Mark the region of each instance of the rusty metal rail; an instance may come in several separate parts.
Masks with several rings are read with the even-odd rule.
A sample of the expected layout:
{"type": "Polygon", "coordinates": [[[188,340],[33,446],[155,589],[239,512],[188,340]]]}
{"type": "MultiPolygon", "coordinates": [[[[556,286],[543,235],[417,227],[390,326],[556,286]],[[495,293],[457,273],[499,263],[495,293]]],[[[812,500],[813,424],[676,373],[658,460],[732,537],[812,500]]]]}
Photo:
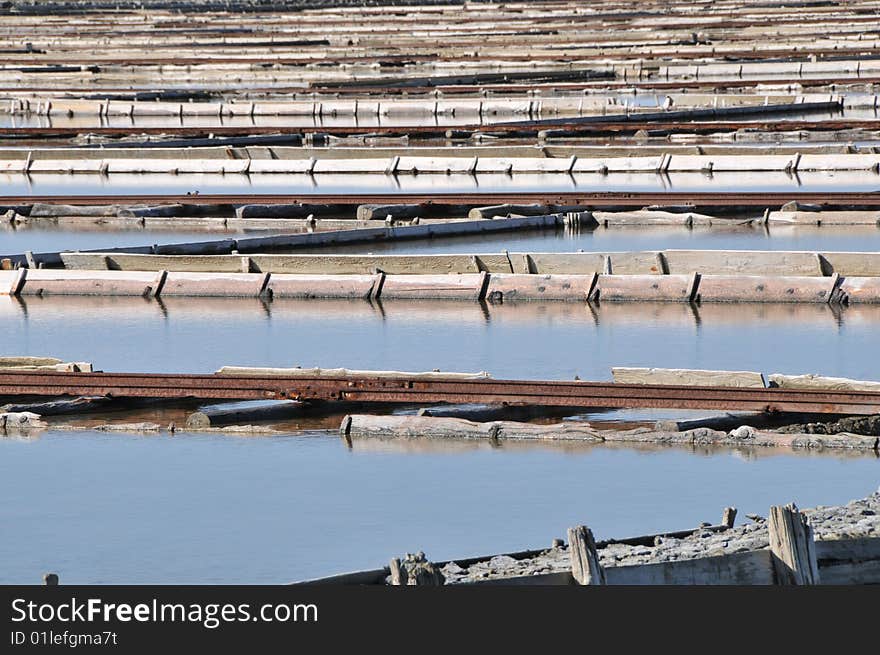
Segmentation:
{"type": "Polygon", "coordinates": [[[127,127],[90,126],[86,127],[21,127],[0,129],[0,138],[65,138],[87,135],[109,137],[130,137],[137,135],[184,137],[276,135],[304,135],[317,132],[333,136],[404,136],[426,138],[445,138],[448,132],[472,133],[476,132],[517,137],[534,136],[545,130],[561,131],[573,135],[583,134],[632,133],[642,130],[670,132],[706,133],[735,131],[744,129],[767,131],[826,131],[850,129],[880,130],[880,120],[868,119],[800,120],[742,120],[738,121],[638,120],[637,113],[630,120],[615,122],[605,121],[587,122],[575,119],[550,122],[476,123],[441,125],[382,125],[364,126],[356,125],[338,126],[330,125],[292,126],[257,125],[245,126],[214,125],[181,127],[172,125],[143,127],[135,125],[127,127]]]}
{"type": "Polygon", "coordinates": [[[494,403],[499,404],[588,407],[705,409],[846,414],[880,414],[880,392],[824,390],[757,389],[751,388],[657,385],[631,385],[599,382],[474,379],[470,380],[396,376],[245,376],[169,374],[89,373],[36,372],[0,372],[0,396],[103,396],[149,398],[187,398],[241,400],[264,399],[291,399],[307,401],[337,401],[420,404],[425,403],[494,403]]]}
{"type": "Polygon", "coordinates": [[[876,191],[866,192],[825,191],[813,192],[794,190],[789,191],[731,192],[595,192],[581,191],[559,192],[526,191],[520,192],[459,192],[439,193],[409,192],[387,193],[320,193],[274,194],[241,193],[219,194],[191,194],[24,195],[0,196],[0,206],[19,206],[37,203],[87,206],[106,205],[178,204],[197,205],[291,204],[296,203],[346,205],[407,203],[433,205],[489,205],[506,203],[513,204],[578,205],[596,207],[622,206],[643,207],[650,205],[685,205],[697,207],[778,207],[792,200],[831,207],[838,206],[880,206],[880,181],[876,191]]]}

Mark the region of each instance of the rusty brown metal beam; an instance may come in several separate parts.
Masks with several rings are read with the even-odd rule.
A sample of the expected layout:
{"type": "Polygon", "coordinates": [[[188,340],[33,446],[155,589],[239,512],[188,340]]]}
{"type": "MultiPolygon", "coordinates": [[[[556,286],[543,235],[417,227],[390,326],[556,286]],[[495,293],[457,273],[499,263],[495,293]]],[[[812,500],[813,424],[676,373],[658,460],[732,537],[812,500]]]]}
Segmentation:
{"type": "Polygon", "coordinates": [[[749,388],[659,385],[630,385],[598,382],[529,380],[457,379],[355,375],[333,377],[277,376],[243,376],[171,374],[37,372],[0,372],[0,396],[102,396],[148,398],[188,398],[237,400],[260,399],[292,399],[306,401],[344,401],[374,403],[500,403],[523,405],[590,407],[702,409],[847,414],[880,414],[880,392],[823,390],[757,389],[749,388]]]}
{"type": "Polygon", "coordinates": [[[310,203],[344,205],[409,203],[432,205],[487,205],[507,203],[513,204],[580,205],[599,207],[618,206],[641,207],[652,205],[687,205],[709,207],[778,207],[792,200],[827,206],[880,206],[880,181],[877,192],[808,191],[710,192],[599,192],[581,191],[559,192],[526,191],[522,192],[378,193],[324,193],[268,194],[241,193],[217,194],[59,195],[16,195],[0,196],[0,206],[18,206],[36,203],[74,205],[196,204],[201,205],[283,204],[310,203]]]}
{"type": "Polygon", "coordinates": [[[514,137],[535,135],[544,130],[561,131],[571,135],[583,134],[632,133],[642,130],[672,132],[707,133],[736,131],[746,129],[768,131],[828,131],[849,129],[880,130],[880,120],[870,119],[832,120],[678,121],[639,121],[635,116],[632,120],[617,122],[584,122],[575,120],[543,123],[539,121],[534,123],[520,122],[515,124],[495,123],[473,123],[457,125],[373,126],[248,126],[160,127],[40,127],[0,128],[0,138],[69,138],[88,134],[107,137],[164,136],[179,138],[205,138],[209,136],[302,135],[316,132],[333,136],[403,136],[427,138],[445,138],[448,133],[481,133],[514,137]]]}

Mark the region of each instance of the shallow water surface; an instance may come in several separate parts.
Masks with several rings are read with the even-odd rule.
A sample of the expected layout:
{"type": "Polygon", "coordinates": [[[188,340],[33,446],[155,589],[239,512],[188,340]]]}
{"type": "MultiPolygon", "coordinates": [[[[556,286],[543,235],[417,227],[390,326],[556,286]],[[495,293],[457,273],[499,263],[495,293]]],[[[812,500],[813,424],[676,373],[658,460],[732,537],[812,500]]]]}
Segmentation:
{"type": "Polygon", "coordinates": [[[278,583],[387,564],[390,557],[422,549],[434,560],[547,546],[571,525],[588,524],[600,539],[696,526],[700,521],[718,522],[723,506],[736,505],[741,513],[767,514],[768,506],[795,500],[802,506],[842,503],[874,491],[880,478],[877,458],[865,457],[720,451],[712,454],[673,449],[641,450],[580,447],[488,446],[475,443],[441,446],[356,441],[351,452],[334,436],[246,438],[183,434],[173,438],[54,432],[26,441],[0,437],[0,523],[5,527],[0,542],[0,583],[36,584],[45,571],[59,572],[62,583],[278,583]]]}
{"type": "MultiPolygon", "coordinates": [[[[530,252],[619,251],[675,249],[848,251],[880,251],[880,228],[856,225],[835,227],[791,226],[752,227],[751,226],[720,226],[694,228],[662,226],[619,227],[573,230],[566,229],[522,231],[451,237],[366,243],[317,248],[280,249],[272,252],[305,253],[390,253],[399,254],[456,253],[487,254],[504,252],[530,252]]],[[[0,230],[0,254],[17,254],[29,250],[35,253],[194,242],[279,234],[283,230],[263,230],[246,232],[222,231],[130,230],[86,231],[32,228],[25,230],[0,230]]]]}
{"type": "Polygon", "coordinates": [[[341,367],[361,369],[472,371],[485,370],[500,378],[609,379],[611,366],[648,366],[795,373],[811,372],[875,380],[879,307],[859,306],[837,309],[825,305],[705,304],[698,307],[675,303],[603,303],[597,307],[582,303],[536,302],[496,305],[448,301],[315,301],[169,298],[159,301],[141,298],[33,297],[14,299],[0,295],[0,322],[4,327],[3,352],[13,354],[50,355],[74,361],[90,361],[103,370],[158,372],[209,372],[224,365],[341,367]]]}

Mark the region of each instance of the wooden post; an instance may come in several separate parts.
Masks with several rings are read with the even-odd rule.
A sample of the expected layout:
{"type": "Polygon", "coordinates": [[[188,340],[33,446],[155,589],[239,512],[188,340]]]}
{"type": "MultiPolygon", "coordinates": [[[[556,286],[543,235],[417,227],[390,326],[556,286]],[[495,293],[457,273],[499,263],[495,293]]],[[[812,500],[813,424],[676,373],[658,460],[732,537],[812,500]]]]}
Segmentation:
{"type": "Polygon", "coordinates": [[[734,507],[725,507],[722,516],[721,525],[725,526],[728,529],[733,528],[735,523],[735,519],[737,514],[737,509],[734,507]]]}
{"type": "Polygon", "coordinates": [[[391,585],[396,586],[400,586],[405,583],[405,574],[402,572],[400,560],[399,558],[391,558],[390,563],[391,585]]]}
{"type": "Polygon", "coordinates": [[[819,575],[812,529],[805,516],[800,513],[793,503],[784,507],[771,505],[768,525],[770,546],[777,585],[813,585],[819,583],[819,575]]]}
{"type": "Polygon", "coordinates": [[[440,570],[427,560],[425,554],[421,551],[415,555],[407,553],[403,562],[398,558],[393,558],[390,562],[391,584],[395,586],[442,586],[445,582],[445,578],[440,570]]]}
{"type": "Polygon", "coordinates": [[[584,526],[579,526],[568,529],[568,535],[572,575],[576,585],[605,585],[605,575],[600,563],[594,539],[591,530],[584,526]]]}

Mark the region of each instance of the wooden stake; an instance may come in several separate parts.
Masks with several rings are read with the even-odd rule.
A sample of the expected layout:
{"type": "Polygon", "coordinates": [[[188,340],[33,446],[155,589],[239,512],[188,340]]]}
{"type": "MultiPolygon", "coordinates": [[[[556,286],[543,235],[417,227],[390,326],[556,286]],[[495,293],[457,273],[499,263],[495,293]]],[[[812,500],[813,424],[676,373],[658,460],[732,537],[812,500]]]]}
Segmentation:
{"type": "Polygon", "coordinates": [[[813,585],[819,583],[819,575],[812,529],[805,516],[800,513],[793,503],[784,507],[771,505],[768,525],[770,546],[777,583],[781,585],[813,585]]]}
{"type": "Polygon", "coordinates": [[[737,510],[735,507],[724,507],[723,514],[721,524],[722,525],[729,529],[734,527],[737,510]]]}
{"type": "Polygon", "coordinates": [[[591,531],[586,526],[579,526],[568,529],[568,535],[572,574],[576,585],[606,585],[604,572],[600,564],[595,542],[591,531]]]}

